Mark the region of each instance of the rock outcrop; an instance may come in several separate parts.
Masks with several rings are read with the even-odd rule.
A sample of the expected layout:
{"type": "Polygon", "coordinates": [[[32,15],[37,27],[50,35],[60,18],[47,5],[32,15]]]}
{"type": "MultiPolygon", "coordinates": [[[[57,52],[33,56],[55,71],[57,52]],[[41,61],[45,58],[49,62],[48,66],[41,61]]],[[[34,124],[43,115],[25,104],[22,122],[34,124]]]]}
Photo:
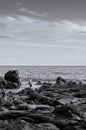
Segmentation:
{"type": "Polygon", "coordinates": [[[57,78],[55,83],[42,83],[40,88],[36,89],[38,90],[34,90],[31,88],[24,88],[24,89],[14,93],[12,90],[8,91],[3,89],[5,85],[5,88],[17,88],[20,86],[20,79],[17,71],[10,71],[5,74],[4,79],[2,78],[0,81],[0,87],[1,85],[0,94],[0,129],[3,130],[52,130],[86,130],[86,89],[86,85],[81,82],[71,81],[66,80],[60,77],[57,78]],[[15,84],[17,84],[16,87],[11,86],[15,84]]]}
{"type": "Polygon", "coordinates": [[[21,84],[20,81],[19,75],[17,70],[11,70],[13,71],[8,71],[4,76],[4,78],[7,82],[7,87],[8,89],[15,88],[19,88],[21,84]]]}

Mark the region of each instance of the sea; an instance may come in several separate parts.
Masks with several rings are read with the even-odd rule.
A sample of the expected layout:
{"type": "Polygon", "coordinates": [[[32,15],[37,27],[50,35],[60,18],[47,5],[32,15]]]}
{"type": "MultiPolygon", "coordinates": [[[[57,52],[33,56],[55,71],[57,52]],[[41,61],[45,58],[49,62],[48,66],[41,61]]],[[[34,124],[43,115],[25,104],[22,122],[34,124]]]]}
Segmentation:
{"type": "Polygon", "coordinates": [[[58,78],[59,76],[65,78],[63,79],[68,79],[81,80],[86,81],[86,66],[0,66],[0,76],[4,76],[5,73],[10,70],[17,70],[19,71],[19,75],[20,77],[23,81],[28,80],[29,77],[31,77],[35,80],[52,80],[52,81],[56,80],[57,76],[58,78]]]}

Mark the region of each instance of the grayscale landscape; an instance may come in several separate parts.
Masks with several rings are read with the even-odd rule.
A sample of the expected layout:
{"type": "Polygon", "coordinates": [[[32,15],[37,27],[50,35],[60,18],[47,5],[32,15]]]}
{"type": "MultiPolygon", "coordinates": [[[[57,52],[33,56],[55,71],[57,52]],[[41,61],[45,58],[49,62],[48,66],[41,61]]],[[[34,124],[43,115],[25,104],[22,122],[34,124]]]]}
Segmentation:
{"type": "Polygon", "coordinates": [[[86,130],[86,0],[0,0],[0,130],[86,130]]]}

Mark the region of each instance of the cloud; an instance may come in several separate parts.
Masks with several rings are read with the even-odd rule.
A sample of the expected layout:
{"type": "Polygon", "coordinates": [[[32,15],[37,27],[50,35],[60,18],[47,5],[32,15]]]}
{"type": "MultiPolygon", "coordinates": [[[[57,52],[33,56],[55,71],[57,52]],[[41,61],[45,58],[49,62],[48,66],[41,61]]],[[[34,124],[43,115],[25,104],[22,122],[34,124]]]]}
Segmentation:
{"type": "Polygon", "coordinates": [[[13,38],[13,35],[4,34],[0,34],[0,39],[8,39],[13,38]]]}
{"type": "Polygon", "coordinates": [[[15,16],[10,16],[0,17],[0,33],[2,38],[8,37],[13,38],[13,40],[27,41],[32,43],[34,44],[38,43],[43,44],[52,44],[57,45],[63,43],[63,45],[69,43],[75,43],[79,40],[86,41],[85,34],[81,33],[82,32],[86,32],[86,25],[81,23],[72,22],[67,20],[63,20],[58,22],[51,22],[38,19],[32,18],[27,16],[19,15],[13,15],[15,16]],[[2,26],[3,24],[3,28],[2,26]],[[6,33],[6,37],[5,35],[6,33]]]}
{"type": "Polygon", "coordinates": [[[6,16],[0,17],[0,55],[1,63],[4,64],[22,64],[27,65],[25,64],[36,65],[43,65],[43,64],[47,65],[51,64],[55,65],[62,64],[67,64],[67,65],[75,63],[77,64],[81,63],[85,64],[86,46],[86,37],[85,33],[80,33],[80,31],[86,31],[86,26],[85,22],[79,23],[74,22],[66,20],[64,20],[57,22],[51,22],[33,18],[27,16],[19,15],[15,15],[13,16],[6,16]]]}
{"type": "Polygon", "coordinates": [[[70,21],[64,20],[60,21],[62,22],[63,25],[64,23],[64,27],[69,30],[73,30],[74,31],[75,30],[76,31],[80,29],[80,26],[76,23],[70,21]]]}
{"type": "Polygon", "coordinates": [[[18,10],[21,12],[28,13],[34,15],[34,16],[45,17],[49,14],[48,13],[44,13],[40,14],[33,11],[29,10],[25,8],[22,8],[18,10]]]}
{"type": "Polygon", "coordinates": [[[86,34],[86,31],[80,31],[80,33],[85,34],[86,34]]]}
{"type": "Polygon", "coordinates": [[[62,20],[62,25],[63,23],[66,28],[67,29],[72,31],[76,30],[74,31],[80,31],[78,32],[82,31],[85,31],[86,29],[86,24],[84,27],[83,24],[80,24],[78,23],[65,20],[62,20]]]}

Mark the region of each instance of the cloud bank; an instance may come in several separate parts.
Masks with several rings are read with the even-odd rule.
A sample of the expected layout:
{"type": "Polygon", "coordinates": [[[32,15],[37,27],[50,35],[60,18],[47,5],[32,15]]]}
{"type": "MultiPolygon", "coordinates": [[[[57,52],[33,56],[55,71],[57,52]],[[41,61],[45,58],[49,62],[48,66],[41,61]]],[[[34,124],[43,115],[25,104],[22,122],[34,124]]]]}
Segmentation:
{"type": "MultiPolygon", "coordinates": [[[[0,47],[1,45],[0,52],[0,56],[1,62],[2,64],[6,64],[31,65],[71,65],[73,64],[78,65],[78,64],[82,65],[86,64],[85,59],[84,61],[86,51],[85,46],[86,48],[85,42],[86,44],[86,33],[85,35],[86,29],[86,24],[84,21],[76,23],[77,22],[72,22],[68,20],[62,20],[58,22],[51,22],[37,19],[26,16],[20,15],[14,15],[12,16],[6,16],[0,17],[0,47]]],[[[41,15],[39,14],[33,14],[36,15],[41,15]]],[[[31,13],[35,13],[33,12],[28,12],[31,13]]],[[[43,15],[42,13],[41,16],[43,15]]]]}

